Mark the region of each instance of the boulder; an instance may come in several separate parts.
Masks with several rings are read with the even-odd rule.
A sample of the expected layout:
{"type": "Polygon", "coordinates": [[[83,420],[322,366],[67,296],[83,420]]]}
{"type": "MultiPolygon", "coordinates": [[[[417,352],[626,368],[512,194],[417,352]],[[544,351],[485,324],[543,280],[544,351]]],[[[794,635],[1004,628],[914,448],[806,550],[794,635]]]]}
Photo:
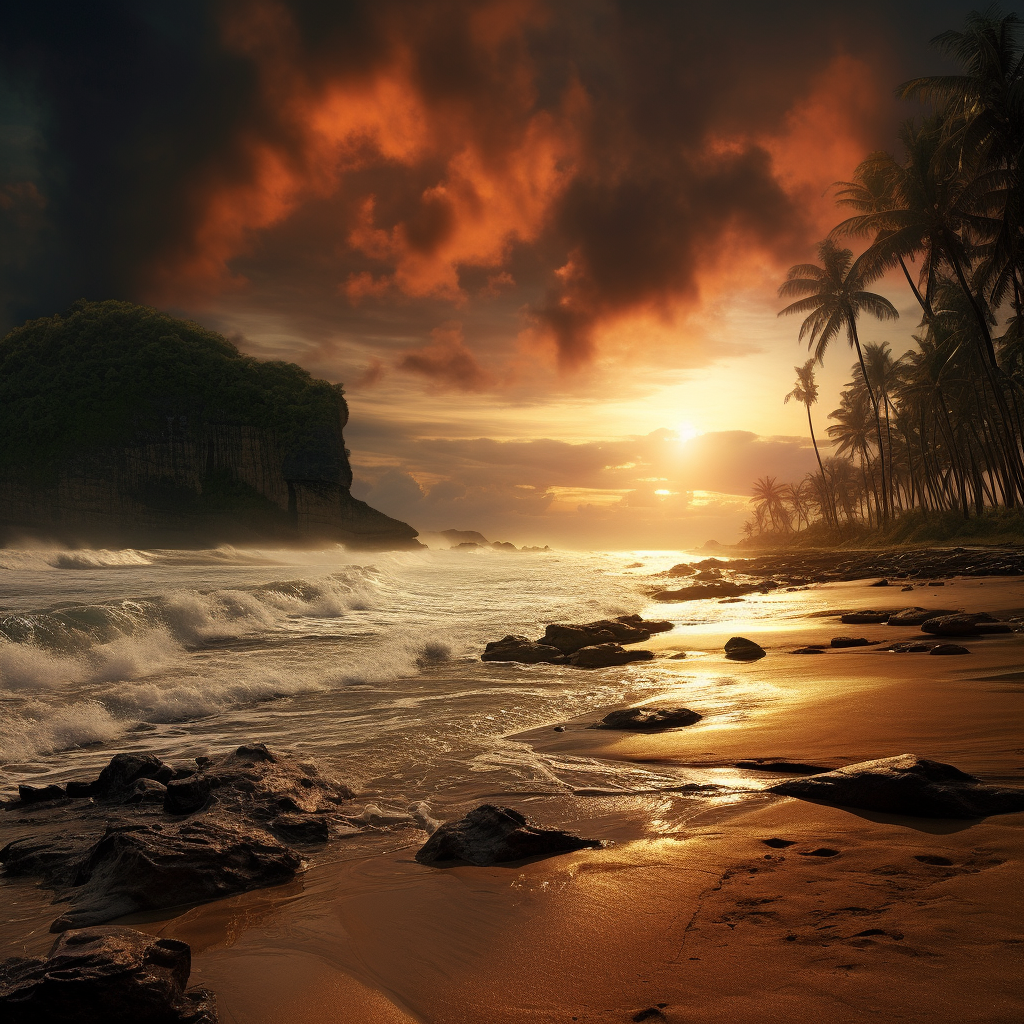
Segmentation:
{"type": "Polygon", "coordinates": [[[776,773],[797,774],[813,774],[829,772],[831,769],[825,766],[793,761],[783,758],[752,758],[735,762],[735,767],[742,769],[776,773]]]}
{"type": "Polygon", "coordinates": [[[626,650],[618,643],[605,643],[579,649],[567,658],[567,663],[573,666],[588,669],[621,666],[632,662],[654,659],[654,652],[642,649],[626,650]]]}
{"type": "Polygon", "coordinates": [[[1007,633],[1013,631],[1013,627],[1008,623],[997,620],[986,612],[977,613],[959,613],[932,617],[920,624],[922,631],[932,634],[944,636],[976,636],[989,633],[1007,633]]]}
{"type": "Polygon", "coordinates": [[[646,631],[650,634],[654,633],[670,631],[675,627],[673,622],[666,620],[647,620],[636,614],[632,615],[625,615],[616,617],[615,621],[629,625],[646,631]]]}
{"type": "Polygon", "coordinates": [[[511,808],[492,805],[483,805],[471,811],[458,821],[443,823],[431,836],[414,857],[419,863],[427,865],[455,861],[466,861],[479,867],[530,858],[550,856],[587,848],[600,848],[607,844],[599,840],[585,839],[568,832],[536,825],[519,812],[511,808]]]}
{"type": "Polygon", "coordinates": [[[122,801],[127,804],[150,803],[156,803],[163,804],[166,797],[167,787],[153,779],[145,778],[139,778],[134,784],[122,801]]]}
{"type": "Polygon", "coordinates": [[[45,959],[14,958],[0,963],[0,1018],[7,1024],[216,1024],[217,1016],[213,994],[203,989],[185,990],[191,968],[191,952],[187,943],[167,938],[159,938],[125,927],[71,929],[60,936],[45,959]]]}
{"type": "Polygon", "coordinates": [[[865,638],[843,637],[835,637],[831,639],[830,646],[833,648],[850,648],[868,646],[876,643],[865,638]]]}
{"type": "Polygon", "coordinates": [[[174,777],[174,769],[152,754],[121,753],[114,756],[91,786],[90,795],[106,801],[118,802],[126,798],[132,791],[136,782],[140,779],[150,779],[165,785],[174,777]]]}
{"type": "Polygon", "coordinates": [[[39,874],[71,902],[67,912],[50,927],[54,931],[100,923],[123,915],[206,901],[290,880],[302,864],[298,854],[274,840],[267,832],[245,826],[199,819],[168,826],[156,824],[109,826],[99,840],[89,845],[65,836],[49,841],[16,840],[0,851],[0,860],[12,874],[39,874]]]}
{"type": "Polygon", "coordinates": [[[61,799],[65,799],[67,795],[65,789],[57,785],[52,784],[41,787],[36,787],[24,784],[19,784],[18,789],[20,803],[25,804],[38,803],[61,799]]]}
{"type": "Polygon", "coordinates": [[[726,657],[733,660],[750,661],[765,657],[766,653],[760,645],[746,638],[740,637],[733,637],[724,646],[726,657]]]}
{"type": "Polygon", "coordinates": [[[897,653],[930,653],[933,647],[938,645],[934,642],[913,640],[897,642],[888,645],[885,650],[897,653]]]}
{"type": "Polygon", "coordinates": [[[680,563],[672,567],[667,571],[666,575],[677,577],[694,575],[697,571],[692,565],[685,563],[680,563]]]}
{"type": "Polygon", "coordinates": [[[274,832],[289,841],[322,843],[327,841],[329,837],[329,830],[328,821],[322,816],[284,813],[273,819],[272,826],[274,832]]]}
{"type": "Polygon", "coordinates": [[[491,662],[513,662],[529,664],[544,663],[560,663],[563,659],[562,651],[553,646],[531,642],[526,636],[515,635],[507,635],[500,640],[488,643],[480,660],[491,662]]]}
{"type": "Polygon", "coordinates": [[[269,821],[284,813],[314,814],[337,809],[338,804],[353,797],[353,792],[348,786],[322,773],[315,764],[269,750],[263,743],[248,743],[219,758],[207,759],[189,777],[168,782],[163,809],[172,814],[192,813],[211,804],[261,823],[269,821]]]}
{"type": "Polygon", "coordinates": [[[917,607],[901,609],[889,617],[887,624],[897,626],[919,626],[931,618],[948,615],[955,614],[954,610],[942,609],[929,610],[917,607]]]}
{"type": "Polygon", "coordinates": [[[950,765],[908,754],[858,763],[814,777],[787,781],[773,787],[772,792],[827,804],[895,814],[932,818],[965,819],[1024,810],[1024,789],[990,786],[950,765]]]}
{"type": "Polygon", "coordinates": [[[928,652],[931,655],[947,656],[952,655],[963,655],[972,653],[968,649],[960,645],[948,643],[941,643],[933,645],[928,652]]]}
{"type": "Polygon", "coordinates": [[[580,624],[568,624],[554,623],[547,626],[543,637],[537,640],[538,644],[556,647],[564,654],[569,655],[583,648],[602,643],[632,644],[650,639],[650,631],[631,622],[620,619],[613,619],[580,624]]]}
{"type": "Polygon", "coordinates": [[[616,710],[605,716],[601,721],[589,727],[595,729],[630,730],[644,731],[667,729],[691,725],[701,720],[703,716],[687,708],[661,708],[647,706],[616,710]]]}
{"type": "Polygon", "coordinates": [[[881,611],[874,610],[870,611],[866,611],[848,612],[841,615],[841,622],[845,624],[878,624],[887,622],[893,613],[892,611],[881,611]]]}
{"type": "Polygon", "coordinates": [[[654,600],[664,602],[684,601],[691,600],[744,596],[766,588],[766,583],[752,584],[739,584],[727,581],[715,582],[717,583],[696,584],[677,590],[666,590],[655,592],[652,596],[654,600]]]}
{"type": "Polygon", "coordinates": [[[885,587],[889,586],[889,582],[887,578],[882,578],[868,585],[871,587],[885,587]]]}

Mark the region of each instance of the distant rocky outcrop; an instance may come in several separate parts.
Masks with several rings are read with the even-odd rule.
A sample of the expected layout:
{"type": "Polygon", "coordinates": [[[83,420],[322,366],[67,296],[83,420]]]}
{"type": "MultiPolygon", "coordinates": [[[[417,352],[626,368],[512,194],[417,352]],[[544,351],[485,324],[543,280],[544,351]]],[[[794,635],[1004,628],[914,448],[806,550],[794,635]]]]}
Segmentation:
{"type": "Polygon", "coordinates": [[[333,540],[360,548],[417,548],[416,531],[351,496],[352,474],[342,432],[349,414],[341,386],[318,380],[297,365],[249,358],[219,334],[152,309],[117,301],[80,302],[62,315],[29,321],[0,342],[0,535],[29,533],[67,541],[115,545],[188,547],[230,542],[333,540]]]}

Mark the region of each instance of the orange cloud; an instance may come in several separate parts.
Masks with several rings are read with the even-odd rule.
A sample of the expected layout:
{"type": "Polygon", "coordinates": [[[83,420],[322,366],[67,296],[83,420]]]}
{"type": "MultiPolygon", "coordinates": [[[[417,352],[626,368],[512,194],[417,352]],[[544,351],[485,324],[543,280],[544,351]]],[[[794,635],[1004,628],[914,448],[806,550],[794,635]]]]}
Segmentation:
{"type": "Polygon", "coordinates": [[[433,343],[420,349],[405,354],[396,365],[398,369],[424,376],[441,386],[467,391],[477,391],[485,389],[495,383],[492,375],[482,368],[464,342],[461,323],[451,322],[435,329],[431,332],[433,343]]]}

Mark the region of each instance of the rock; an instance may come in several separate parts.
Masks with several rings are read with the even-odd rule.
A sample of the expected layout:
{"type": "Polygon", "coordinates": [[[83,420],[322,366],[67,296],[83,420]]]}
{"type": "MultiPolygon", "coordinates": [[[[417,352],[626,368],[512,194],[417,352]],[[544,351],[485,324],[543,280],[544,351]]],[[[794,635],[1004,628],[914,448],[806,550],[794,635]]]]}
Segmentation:
{"type": "Polygon", "coordinates": [[[828,773],[831,769],[825,766],[796,762],[781,758],[756,758],[742,760],[735,763],[736,768],[766,772],[802,774],[828,773]]]}
{"type": "Polygon", "coordinates": [[[811,778],[787,781],[773,787],[772,792],[833,805],[920,817],[963,819],[1024,810],[1024,789],[990,786],[950,765],[922,758],[912,754],[858,763],[811,778]]]}
{"type": "Polygon", "coordinates": [[[566,624],[554,623],[547,626],[543,637],[537,640],[538,644],[556,647],[562,654],[569,655],[583,648],[609,642],[623,644],[630,644],[650,639],[650,631],[628,621],[617,620],[599,620],[594,622],[581,624],[566,624]]]}
{"type": "Polygon", "coordinates": [[[163,809],[172,814],[192,813],[210,804],[260,823],[266,822],[283,813],[315,814],[337,809],[338,804],[353,797],[353,792],[348,786],[322,773],[315,764],[284,754],[271,751],[261,742],[241,745],[234,751],[219,758],[208,760],[189,777],[168,782],[163,809]]]}
{"type": "Polygon", "coordinates": [[[841,617],[841,622],[845,624],[877,624],[887,622],[890,617],[894,613],[891,611],[860,611],[844,613],[841,617]]]}
{"type": "Polygon", "coordinates": [[[675,627],[673,622],[666,620],[649,620],[643,619],[638,613],[633,615],[627,615],[619,616],[614,620],[646,631],[649,633],[654,633],[670,631],[675,627]]]}
{"type": "Polygon", "coordinates": [[[174,815],[184,815],[194,813],[207,805],[213,788],[211,781],[205,778],[193,776],[182,780],[171,780],[165,789],[164,800],[164,810],[168,813],[174,815]]]}
{"type": "Polygon", "coordinates": [[[749,639],[741,637],[733,637],[724,646],[726,657],[731,659],[744,661],[757,660],[766,656],[764,649],[749,639]]]}
{"type": "Polygon", "coordinates": [[[937,644],[933,642],[915,640],[898,642],[888,645],[885,649],[892,652],[899,653],[929,653],[937,644]]]}
{"type": "Polygon", "coordinates": [[[65,790],[59,786],[52,784],[42,787],[35,787],[30,785],[20,784],[18,788],[20,803],[25,804],[37,803],[61,799],[65,799],[67,795],[65,790]]]}
{"type": "Polygon", "coordinates": [[[816,646],[809,646],[796,649],[791,653],[798,654],[820,654],[824,653],[824,649],[816,646]]]}
{"type": "Polygon", "coordinates": [[[903,592],[908,592],[913,591],[914,587],[911,585],[906,585],[901,588],[902,593],[903,592]]]}
{"type": "Polygon", "coordinates": [[[286,813],[279,815],[273,819],[272,825],[273,831],[287,840],[302,842],[327,842],[329,835],[329,828],[327,820],[321,816],[286,813]]]}
{"type": "Polygon", "coordinates": [[[576,667],[585,668],[599,668],[619,666],[637,661],[654,659],[654,652],[647,650],[626,650],[617,643],[604,643],[581,648],[567,658],[567,663],[576,667]]]}
{"type": "Polygon", "coordinates": [[[947,656],[945,655],[963,655],[972,653],[966,648],[957,644],[945,643],[933,645],[928,652],[931,655],[947,656]]]}
{"type": "Polygon", "coordinates": [[[147,778],[139,778],[135,783],[129,793],[124,797],[122,802],[129,804],[146,803],[158,803],[163,804],[167,790],[165,786],[155,780],[147,778]]]}
{"type": "Polygon", "coordinates": [[[70,900],[69,910],[50,927],[54,931],[100,923],[123,915],[209,900],[291,880],[302,862],[298,854],[276,842],[267,832],[246,826],[199,819],[168,826],[153,824],[109,826],[99,840],[90,844],[63,837],[49,841],[16,840],[0,851],[0,860],[12,874],[42,874],[48,884],[70,900]]]}
{"type": "Polygon", "coordinates": [[[492,805],[483,805],[471,811],[460,820],[442,824],[430,837],[414,858],[420,863],[428,865],[452,861],[466,861],[479,867],[530,858],[555,855],[587,848],[600,848],[607,844],[599,840],[585,839],[568,832],[535,825],[521,813],[511,808],[492,805]]]}
{"type": "Polygon", "coordinates": [[[524,636],[514,635],[507,635],[500,640],[488,643],[480,660],[491,662],[513,662],[529,664],[544,663],[557,663],[563,660],[563,654],[558,648],[533,642],[524,636]]]}
{"type": "Polygon", "coordinates": [[[742,596],[759,591],[765,587],[765,583],[755,584],[739,584],[727,581],[723,581],[718,583],[696,584],[677,590],[666,590],[655,592],[652,596],[655,601],[667,602],[742,596]]]}
{"type": "Polygon", "coordinates": [[[681,660],[686,659],[687,655],[686,651],[682,651],[669,656],[669,660],[681,660]]]}
{"type": "Polygon", "coordinates": [[[944,587],[946,582],[942,581],[930,581],[927,585],[931,587],[944,587]]]}
{"type": "Polygon", "coordinates": [[[831,639],[830,646],[833,648],[850,648],[868,646],[877,643],[864,638],[842,637],[835,637],[831,639]]]}
{"type": "Polygon", "coordinates": [[[954,610],[942,609],[931,610],[915,607],[900,610],[889,617],[888,624],[895,626],[919,626],[929,619],[941,616],[955,614],[954,610]]]}
{"type": "Polygon", "coordinates": [[[70,798],[87,798],[92,796],[95,782],[72,781],[67,783],[66,788],[66,796],[70,798]]]}
{"type": "Polygon", "coordinates": [[[689,576],[694,574],[698,571],[691,565],[686,563],[681,563],[676,565],[675,565],[667,571],[667,575],[678,577],[683,576],[689,576]]]}
{"type": "Polygon", "coordinates": [[[873,583],[869,584],[870,587],[886,587],[890,585],[888,579],[882,578],[873,583]]]}
{"type": "Polygon", "coordinates": [[[922,631],[943,636],[976,636],[988,633],[1011,633],[1013,628],[1009,623],[998,621],[986,612],[979,613],[961,613],[945,615],[930,618],[921,624],[922,631]]]}
{"type": "Polygon", "coordinates": [[[628,730],[657,730],[688,726],[701,720],[703,716],[687,708],[659,708],[647,706],[635,708],[630,708],[613,711],[604,717],[601,721],[589,727],[595,729],[628,730]]]}
{"type": "Polygon", "coordinates": [[[204,989],[185,990],[192,965],[189,945],[175,939],[159,938],[124,927],[72,929],[59,937],[45,960],[16,958],[0,964],[0,1016],[6,1024],[216,1024],[217,1016],[213,994],[204,989]]]}
{"type": "Polygon", "coordinates": [[[124,799],[131,793],[137,780],[145,778],[153,780],[165,785],[174,777],[174,769],[151,754],[121,753],[114,756],[92,785],[91,795],[107,801],[116,802],[124,799]]]}

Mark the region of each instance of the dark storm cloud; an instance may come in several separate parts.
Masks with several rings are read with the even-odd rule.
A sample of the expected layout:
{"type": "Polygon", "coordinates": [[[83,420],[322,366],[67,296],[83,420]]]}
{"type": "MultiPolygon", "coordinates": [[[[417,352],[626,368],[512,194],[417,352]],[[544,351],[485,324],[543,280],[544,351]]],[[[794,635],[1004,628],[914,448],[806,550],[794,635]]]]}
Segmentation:
{"type": "MultiPolygon", "coordinates": [[[[424,338],[442,319],[437,305],[468,302],[502,279],[510,325],[527,299],[539,324],[553,332],[565,364],[587,358],[600,323],[635,310],[659,312],[693,297],[733,233],[782,261],[815,239],[816,224],[780,180],[763,136],[781,129],[786,114],[843,53],[865,64],[886,96],[898,80],[936,65],[925,49],[928,37],[961,20],[969,4],[918,2],[892,4],[612,2],[247,0],[4,3],[0,236],[5,245],[3,297],[10,320],[51,312],[82,295],[150,300],[183,307],[251,281],[253,302],[286,316],[400,318],[400,332],[424,338]]],[[[405,355],[405,369],[472,389],[486,382],[469,348],[445,353],[428,347],[405,355]]],[[[888,103],[861,126],[876,146],[888,144],[899,108],[888,103]]],[[[506,346],[515,326],[485,342],[506,346]]]]}

